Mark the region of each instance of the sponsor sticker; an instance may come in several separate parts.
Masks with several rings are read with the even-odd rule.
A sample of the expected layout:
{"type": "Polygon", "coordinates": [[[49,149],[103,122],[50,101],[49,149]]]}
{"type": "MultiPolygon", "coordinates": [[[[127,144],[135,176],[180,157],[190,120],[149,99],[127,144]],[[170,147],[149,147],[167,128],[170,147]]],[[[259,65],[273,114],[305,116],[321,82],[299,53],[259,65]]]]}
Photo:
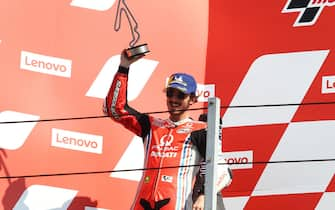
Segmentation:
{"type": "Polygon", "coordinates": [[[173,179],[173,177],[172,176],[162,175],[161,179],[163,183],[164,182],[172,183],[173,179]]]}

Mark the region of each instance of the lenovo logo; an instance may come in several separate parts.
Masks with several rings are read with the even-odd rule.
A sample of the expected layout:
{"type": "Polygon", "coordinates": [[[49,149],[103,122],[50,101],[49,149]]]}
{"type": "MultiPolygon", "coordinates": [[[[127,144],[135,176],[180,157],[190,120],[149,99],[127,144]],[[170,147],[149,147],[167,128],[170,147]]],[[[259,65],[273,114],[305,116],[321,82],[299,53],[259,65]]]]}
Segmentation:
{"type": "MultiPolygon", "coordinates": [[[[247,151],[243,151],[231,152],[225,152],[221,154],[221,158],[219,159],[223,158],[227,164],[229,164],[231,169],[249,169],[253,167],[253,163],[252,165],[253,159],[253,151],[251,150],[247,151]]],[[[219,162],[220,164],[220,161],[219,162]]]]}
{"type": "Polygon", "coordinates": [[[52,146],[57,147],[74,150],[86,152],[88,152],[100,154],[102,153],[103,143],[103,137],[101,136],[71,131],[64,130],[53,128],[52,131],[52,146]]]}
{"type": "Polygon", "coordinates": [[[48,74],[57,76],[70,78],[71,76],[71,69],[72,61],[70,60],[54,57],[23,51],[21,52],[20,68],[23,70],[28,70],[45,74],[48,74]]]}
{"type": "Polygon", "coordinates": [[[213,84],[197,84],[197,96],[199,96],[198,99],[199,102],[207,102],[209,97],[215,97],[215,85],[213,84]]]}
{"type": "Polygon", "coordinates": [[[323,77],[322,78],[322,93],[325,94],[331,93],[335,93],[335,76],[325,76],[323,77]]]}

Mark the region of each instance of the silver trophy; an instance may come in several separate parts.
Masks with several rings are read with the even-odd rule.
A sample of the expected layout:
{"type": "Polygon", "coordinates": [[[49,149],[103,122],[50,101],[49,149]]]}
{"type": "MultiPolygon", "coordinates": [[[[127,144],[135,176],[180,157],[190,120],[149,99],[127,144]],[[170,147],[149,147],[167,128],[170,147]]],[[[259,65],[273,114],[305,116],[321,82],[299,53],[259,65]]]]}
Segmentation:
{"type": "Polygon", "coordinates": [[[138,24],[136,20],[127,5],[125,1],[126,0],[119,0],[118,5],[115,21],[114,28],[115,31],[119,31],[119,30],[121,26],[121,20],[122,12],[126,15],[132,35],[132,39],[129,44],[129,48],[126,49],[126,53],[128,57],[136,57],[134,56],[144,55],[150,52],[146,43],[137,45],[136,44],[140,38],[140,34],[138,31],[138,24]]]}

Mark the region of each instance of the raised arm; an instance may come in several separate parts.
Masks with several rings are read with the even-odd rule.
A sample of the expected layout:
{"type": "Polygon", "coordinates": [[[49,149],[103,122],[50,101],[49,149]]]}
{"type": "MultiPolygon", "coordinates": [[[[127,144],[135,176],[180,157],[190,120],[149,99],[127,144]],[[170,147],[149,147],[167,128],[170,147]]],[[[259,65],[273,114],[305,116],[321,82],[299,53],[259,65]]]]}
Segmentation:
{"type": "Polygon", "coordinates": [[[114,77],[112,84],[106,97],[104,103],[104,108],[103,106],[104,113],[110,117],[117,122],[123,125],[123,126],[137,135],[143,137],[148,133],[150,127],[149,118],[148,116],[137,111],[128,105],[127,98],[129,68],[132,63],[136,61],[141,57],[132,58],[128,58],[123,50],[121,56],[121,60],[119,68],[117,72],[114,77]]]}

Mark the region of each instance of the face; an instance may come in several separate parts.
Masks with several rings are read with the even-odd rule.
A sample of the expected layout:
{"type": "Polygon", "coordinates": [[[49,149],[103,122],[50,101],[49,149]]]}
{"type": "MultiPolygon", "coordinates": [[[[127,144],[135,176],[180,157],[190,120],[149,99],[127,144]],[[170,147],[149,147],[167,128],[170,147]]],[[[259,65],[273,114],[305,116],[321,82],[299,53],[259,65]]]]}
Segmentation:
{"type": "Polygon", "coordinates": [[[183,119],[188,116],[186,114],[187,110],[190,106],[192,104],[195,102],[195,97],[188,94],[185,94],[177,89],[173,88],[168,88],[166,91],[167,100],[167,104],[168,110],[170,114],[170,119],[174,121],[178,121],[183,119]]]}

